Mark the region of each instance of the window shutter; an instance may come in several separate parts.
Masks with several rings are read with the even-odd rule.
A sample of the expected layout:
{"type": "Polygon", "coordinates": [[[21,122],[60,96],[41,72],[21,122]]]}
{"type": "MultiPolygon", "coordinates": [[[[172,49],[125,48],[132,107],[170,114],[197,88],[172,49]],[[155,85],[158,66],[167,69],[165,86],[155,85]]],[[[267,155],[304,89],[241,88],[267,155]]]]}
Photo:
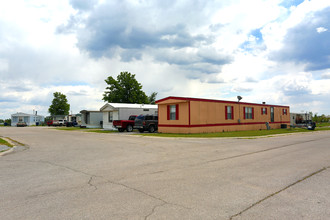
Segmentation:
{"type": "Polygon", "coordinates": [[[227,106],[225,106],[225,119],[227,120],[228,119],[228,115],[227,106]]]}
{"type": "Polygon", "coordinates": [[[243,107],[243,114],[245,120],[246,118],[246,107],[243,107]]]}
{"type": "Polygon", "coordinates": [[[167,120],[170,120],[170,105],[167,105],[167,120]]]}
{"type": "Polygon", "coordinates": [[[254,107],[252,107],[252,119],[254,119],[254,107]]]}
{"type": "Polygon", "coordinates": [[[232,115],[232,119],[234,119],[234,107],[232,106],[231,108],[232,112],[231,110],[232,115]]]}
{"type": "Polygon", "coordinates": [[[179,104],[176,104],[176,120],[179,120],[179,104]]]}
{"type": "Polygon", "coordinates": [[[284,109],[282,109],[282,115],[284,115],[284,109]]]}

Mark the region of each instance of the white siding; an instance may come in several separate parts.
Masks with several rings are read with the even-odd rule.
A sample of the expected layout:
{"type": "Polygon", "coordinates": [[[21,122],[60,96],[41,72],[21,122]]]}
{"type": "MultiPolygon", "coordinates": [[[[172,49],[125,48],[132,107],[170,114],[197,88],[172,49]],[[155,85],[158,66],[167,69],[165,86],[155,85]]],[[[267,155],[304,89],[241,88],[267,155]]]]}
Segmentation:
{"type": "Polygon", "coordinates": [[[44,122],[44,116],[38,115],[32,115],[24,113],[16,113],[11,115],[11,119],[12,121],[11,126],[17,126],[17,123],[21,121],[26,123],[28,126],[32,125],[36,125],[36,121],[37,122],[41,123],[44,122]]]}
{"type": "Polygon", "coordinates": [[[101,121],[103,120],[103,116],[102,112],[86,111],[88,112],[82,112],[82,119],[81,124],[82,126],[86,126],[88,128],[101,128],[101,121]],[[87,121],[85,120],[86,116],[86,114],[88,114],[87,119],[87,121]]]}

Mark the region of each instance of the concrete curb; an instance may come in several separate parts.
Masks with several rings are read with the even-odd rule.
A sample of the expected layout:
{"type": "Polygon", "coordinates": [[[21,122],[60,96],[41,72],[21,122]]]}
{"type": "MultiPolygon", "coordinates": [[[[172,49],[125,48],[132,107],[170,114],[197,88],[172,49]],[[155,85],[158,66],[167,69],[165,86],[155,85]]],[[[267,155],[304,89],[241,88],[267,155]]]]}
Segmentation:
{"type": "Polygon", "coordinates": [[[0,137],[12,145],[14,146],[12,147],[7,150],[0,153],[0,157],[3,156],[7,155],[8,154],[13,153],[16,149],[17,147],[12,141],[5,137],[0,137]]]}

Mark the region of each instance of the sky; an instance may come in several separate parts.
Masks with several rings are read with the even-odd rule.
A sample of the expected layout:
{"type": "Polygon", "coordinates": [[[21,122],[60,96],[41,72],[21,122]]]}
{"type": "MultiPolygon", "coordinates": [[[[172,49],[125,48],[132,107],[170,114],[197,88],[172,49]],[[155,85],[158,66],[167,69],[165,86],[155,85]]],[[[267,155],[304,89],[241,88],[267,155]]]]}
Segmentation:
{"type": "Polygon", "coordinates": [[[179,0],[56,0],[13,0],[1,2],[0,10],[0,119],[10,118],[11,113],[22,112],[32,114],[34,109],[40,115],[47,116],[55,92],[60,92],[66,95],[71,108],[70,113],[78,113],[82,110],[98,110],[105,104],[102,98],[107,85],[104,80],[110,76],[116,78],[119,73],[126,71],[132,73],[143,86],[143,91],[148,95],[157,91],[157,99],[173,96],[177,96],[236,101],[238,95],[243,97],[242,102],[263,103],[290,106],[290,111],[298,113],[307,112],[330,115],[330,1],[320,0],[179,0]]]}

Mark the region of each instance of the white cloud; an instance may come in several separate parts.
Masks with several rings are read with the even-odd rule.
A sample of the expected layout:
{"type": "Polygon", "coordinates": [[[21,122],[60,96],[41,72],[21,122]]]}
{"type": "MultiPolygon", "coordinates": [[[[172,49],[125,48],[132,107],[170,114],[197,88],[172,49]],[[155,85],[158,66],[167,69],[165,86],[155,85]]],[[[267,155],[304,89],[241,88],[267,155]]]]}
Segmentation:
{"type": "MultiPolygon", "coordinates": [[[[330,6],[330,1],[310,0],[292,7],[284,7],[281,0],[270,1],[266,0],[204,1],[156,1],[152,2],[138,1],[93,1],[83,2],[74,0],[60,1],[31,0],[27,1],[14,0],[4,2],[0,10],[0,118],[6,118],[17,111],[30,112],[34,109],[45,115],[51,102],[53,92],[58,91],[67,95],[74,114],[83,109],[99,109],[103,104],[102,95],[106,85],[104,81],[110,75],[116,77],[121,71],[128,71],[134,74],[146,93],[158,92],[158,98],[169,96],[186,96],[232,100],[236,101],[236,96],[241,95],[246,102],[263,102],[290,105],[293,110],[298,111],[311,108],[310,102],[318,105],[312,110],[325,113],[330,111],[325,100],[330,95],[328,67],[320,65],[323,61],[317,64],[318,71],[309,68],[313,59],[283,60],[270,59],[274,52],[288,47],[287,39],[299,26],[312,23],[316,25],[312,30],[316,35],[326,37],[328,33],[327,26],[318,20],[319,13],[330,6]]],[[[317,48],[314,52],[325,56],[328,54],[314,43],[313,48],[317,48]]],[[[300,38],[297,44],[302,43],[300,38]]]]}
{"type": "Polygon", "coordinates": [[[324,73],[321,75],[322,80],[323,79],[330,79],[330,71],[328,71],[324,73]]]}
{"type": "Polygon", "coordinates": [[[329,29],[327,29],[323,27],[320,27],[316,28],[316,31],[319,33],[325,32],[329,29]]]}

